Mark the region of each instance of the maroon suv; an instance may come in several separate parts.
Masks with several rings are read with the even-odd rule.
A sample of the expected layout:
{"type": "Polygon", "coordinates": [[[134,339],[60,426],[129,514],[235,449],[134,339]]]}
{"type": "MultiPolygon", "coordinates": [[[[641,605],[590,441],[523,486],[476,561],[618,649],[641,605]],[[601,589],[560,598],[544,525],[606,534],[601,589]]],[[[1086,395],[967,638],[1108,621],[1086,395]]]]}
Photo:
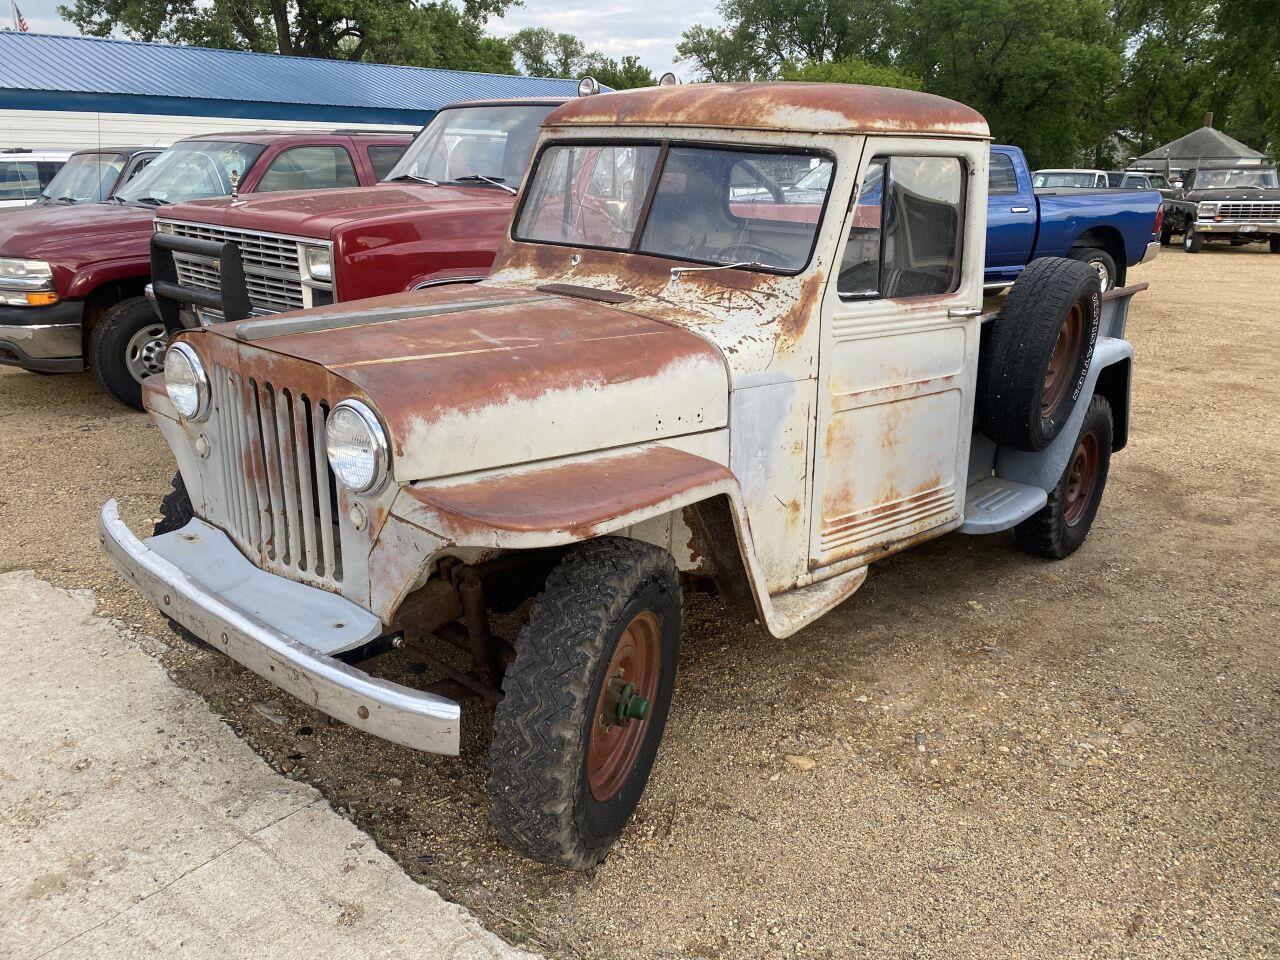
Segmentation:
{"type": "Polygon", "coordinates": [[[202,135],[176,142],[105,203],[88,206],[40,206],[9,212],[0,221],[0,362],[46,373],[74,372],[89,368],[111,397],[141,409],[141,381],[162,369],[166,330],[143,293],[151,273],[150,239],[157,208],[198,198],[372,185],[395,165],[412,137],[396,132],[263,132],[202,135]]]}

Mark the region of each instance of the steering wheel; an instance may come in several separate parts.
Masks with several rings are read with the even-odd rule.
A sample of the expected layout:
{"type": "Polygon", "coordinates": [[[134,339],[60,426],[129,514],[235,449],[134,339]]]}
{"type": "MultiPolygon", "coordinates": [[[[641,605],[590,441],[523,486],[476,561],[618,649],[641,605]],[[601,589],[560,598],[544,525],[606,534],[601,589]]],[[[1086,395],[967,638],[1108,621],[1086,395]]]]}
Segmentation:
{"type": "Polygon", "coordinates": [[[751,162],[744,160],[740,161],[742,168],[758,178],[762,187],[768,192],[775,203],[786,203],[785,195],[781,187],[751,162]]]}
{"type": "Polygon", "coordinates": [[[788,255],[780,251],[762,244],[751,242],[735,242],[726,245],[707,258],[731,263],[738,262],[756,262],[773,267],[782,267],[791,259],[788,255]]]}

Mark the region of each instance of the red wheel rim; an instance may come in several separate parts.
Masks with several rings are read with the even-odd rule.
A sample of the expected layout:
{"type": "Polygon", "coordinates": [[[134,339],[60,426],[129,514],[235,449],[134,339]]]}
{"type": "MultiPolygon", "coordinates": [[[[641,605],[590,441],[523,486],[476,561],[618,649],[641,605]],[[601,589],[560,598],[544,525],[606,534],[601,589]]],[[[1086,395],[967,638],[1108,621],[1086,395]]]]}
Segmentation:
{"type": "Polygon", "coordinates": [[[1041,415],[1046,418],[1054,413],[1063,400],[1074,378],[1076,367],[1076,360],[1080,354],[1084,339],[1085,313],[1083,302],[1077,301],[1072,306],[1057,336],[1043,384],[1041,403],[1041,415]]]}
{"type": "Polygon", "coordinates": [[[1083,518],[1093,497],[1097,485],[1101,460],[1101,443],[1097,433],[1089,432],[1082,437],[1074,452],[1068,468],[1064,505],[1064,521],[1069,526],[1074,526],[1083,518]]]}
{"type": "Polygon", "coordinates": [[[633,685],[636,694],[653,704],[657,691],[661,657],[661,628],[653,612],[643,611],[635,616],[621,634],[603,680],[592,717],[592,724],[587,755],[587,781],[592,795],[598,802],[605,802],[614,796],[626,781],[643,744],[649,717],[624,723],[618,719],[618,692],[627,684],[633,685]]]}

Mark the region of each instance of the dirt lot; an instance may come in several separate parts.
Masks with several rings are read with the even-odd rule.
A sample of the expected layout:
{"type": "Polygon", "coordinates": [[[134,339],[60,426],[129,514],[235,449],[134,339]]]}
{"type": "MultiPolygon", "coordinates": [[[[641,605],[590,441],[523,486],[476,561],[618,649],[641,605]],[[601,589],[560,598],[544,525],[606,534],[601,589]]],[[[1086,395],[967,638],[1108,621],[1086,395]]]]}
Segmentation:
{"type": "Polygon", "coordinates": [[[461,760],[426,757],[332,726],[216,654],[183,645],[116,578],[98,551],[92,520],[99,502],[114,494],[137,529],[151,516],[174,468],[157,431],[99,395],[87,377],[40,377],[0,367],[0,442],[7,481],[0,488],[0,569],[32,569],[62,585],[94,588],[105,612],[165,642],[165,663],[279,769],[314,783],[418,879],[470,907],[506,937],[558,956],[613,957],[1275,957],[1280,941],[1280,660],[1280,259],[1257,247],[1189,256],[1174,248],[1133,276],[1153,286],[1135,302],[1130,331],[1138,353],[1133,443],[1113,461],[1112,478],[1089,543],[1066,563],[1037,562],[1014,551],[1011,537],[950,536],[876,566],[862,591],[832,614],[785,643],[724,618],[712,597],[693,596],[672,721],[638,820],[610,858],[591,875],[570,875],[523,862],[497,844],[487,825],[485,716],[472,712],[461,760]]]}

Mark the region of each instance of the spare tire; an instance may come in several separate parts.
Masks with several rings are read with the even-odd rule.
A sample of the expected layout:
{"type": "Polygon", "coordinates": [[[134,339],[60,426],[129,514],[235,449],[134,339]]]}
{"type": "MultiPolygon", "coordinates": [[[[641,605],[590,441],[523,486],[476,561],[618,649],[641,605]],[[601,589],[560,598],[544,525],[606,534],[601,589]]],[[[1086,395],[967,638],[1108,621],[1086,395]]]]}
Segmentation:
{"type": "Polygon", "coordinates": [[[1101,293],[1098,273],[1087,263],[1065,258],[1044,258],[1031,262],[1018,277],[985,338],[980,358],[977,407],[981,430],[996,443],[1032,453],[1045,449],[1061,431],[1081,394],[1100,327],[1101,293]]]}

